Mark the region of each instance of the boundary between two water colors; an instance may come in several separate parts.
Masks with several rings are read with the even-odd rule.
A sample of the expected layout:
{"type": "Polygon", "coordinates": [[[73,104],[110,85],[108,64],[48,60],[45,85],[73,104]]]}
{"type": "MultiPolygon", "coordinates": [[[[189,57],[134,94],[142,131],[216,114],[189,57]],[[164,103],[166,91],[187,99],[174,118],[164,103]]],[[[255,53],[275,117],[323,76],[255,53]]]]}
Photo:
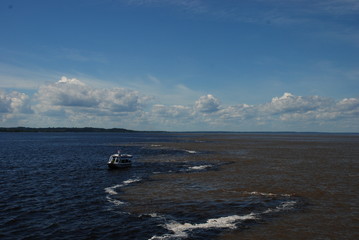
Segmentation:
{"type": "MultiPolygon", "coordinates": [[[[167,221],[168,216],[162,215],[155,213],[145,214],[147,215],[160,220],[164,220],[162,227],[171,232],[160,236],[155,235],[148,239],[151,240],[168,240],[182,238],[180,239],[185,239],[189,237],[188,233],[195,230],[218,229],[237,229],[240,224],[246,221],[252,221],[261,220],[265,215],[278,213],[295,209],[298,202],[292,199],[287,200],[277,206],[270,208],[258,213],[253,212],[243,215],[231,215],[223,217],[211,218],[201,223],[181,223],[175,220],[167,221]]],[[[108,201],[116,206],[120,206],[126,204],[126,203],[118,199],[115,199],[114,196],[118,196],[121,192],[120,189],[136,183],[139,183],[144,180],[140,178],[130,178],[121,183],[104,189],[107,194],[106,198],[108,201]]],[[[262,196],[269,197],[283,197],[290,198],[290,194],[279,194],[256,192],[243,192],[244,195],[262,196]]],[[[209,165],[201,165],[199,166],[194,166],[189,168],[189,170],[207,170],[212,167],[209,165]]]]}

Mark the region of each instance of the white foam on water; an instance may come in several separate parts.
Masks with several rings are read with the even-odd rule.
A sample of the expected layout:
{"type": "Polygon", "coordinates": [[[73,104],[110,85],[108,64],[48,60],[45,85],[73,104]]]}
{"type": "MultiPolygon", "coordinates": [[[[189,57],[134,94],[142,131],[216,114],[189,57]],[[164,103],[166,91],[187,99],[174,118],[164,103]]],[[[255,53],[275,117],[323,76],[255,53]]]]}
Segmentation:
{"type": "Polygon", "coordinates": [[[282,210],[292,210],[297,203],[296,201],[289,201],[285,202],[278,207],[279,208],[282,210]]]}
{"type": "Polygon", "coordinates": [[[124,181],[120,184],[117,184],[113,186],[109,187],[108,187],[104,189],[108,196],[106,196],[106,199],[111,203],[118,206],[123,204],[125,203],[121,201],[116,199],[111,198],[111,196],[119,194],[118,193],[116,190],[116,189],[127,186],[133,183],[141,181],[141,179],[139,178],[135,178],[133,179],[129,179],[124,181]]]}
{"type": "Polygon", "coordinates": [[[151,216],[153,218],[157,218],[162,216],[156,213],[151,213],[147,215],[151,216]]]}
{"type": "Polygon", "coordinates": [[[277,209],[279,213],[279,211],[284,211],[293,210],[295,206],[297,203],[296,201],[292,200],[290,201],[284,202],[280,205],[276,207],[276,211],[277,209]]]}
{"type": "Polygon", "coordinates": [[[254,192],[249,192],[245,191],[244,193],[246,194],[253,195],[261,196],[274,197],[276,196],[289,197],[292,195],[290,194],[282,194],[268,193],[253,191],[254,192]]]}
{"type": "Polygon", "coordinates": [[[148,214],[140,215],[140,217],[145,215],[148,216],[152,217],[153,218],[158,218],[164,220],[167,224],[167,220],[165,216],[157,213],[150,213],[148,214]]]}
{"type": "Polygon", "coordinates": [[[281,203],[280,205],[275,208],[271,208],[263,212],[263,214],[273,213],[277,213],[282,211],[286,211],[294,209],[294,208],[297,203],[298,202],[291,200],[293,201],[289,201],[281,203]]]}
{"type": "Polygon", "coordinates": [[[198,151],[190,150],[183,150],[186,151],[188,153],[192,154],[196,154],[197,152],[198,151]]]}
{"type": "Polygon", "coordinates": [[[106,199],[111,203],[117,206],[119,206],[125,204],[125,203],[121,201],[116,199],[112,199],[111,197],[107,196],[106,199]]]}
{"type": "Polygon", "coordinates": [[[118,184],[110,187],[108,187],[104,189],[106,193],[110,194],[111,195],[115,195],[119,193],[115,191],[115,189],[123,187],[129,185],[129,184],[141,181],[140,177],[135,179],[129,179],[122,182],[122,184],[118,184]]]}
{"type": "MultiPolygon", "coordinates": [[[[193,223],[195,224],[187,223],[180,223],[176,221],[172,221],[163,225],[165,228],[174,233],[166,234],[159,236],[154,236],[148,240],[162,240],[181,239],[185,239],[189,237],[188,232],[198,229],[221,229],[225,228],[230,229],[237,229],[237,224],[246,220],[251,220],[260,219],[264,215],[270,213],[276,213],[290,210],[294,209],[297,202],[293,200],[289,200],[282,203],[274,208],[270,208],[260,213],[251,213],[246,215],[238,216],[240,215],[235,215],[224,217],[209,219],[204,223],[193,223]]],[[[255,192],[255,195],[262,195],[271,196],[276,195],[271,193],[261,193],[255,192]]],[[[153,217],[161,217],[160,215],[154,214],[153,217]]]]}
{"type": "Polygon", "coordinates": [[[271,193],[267,193],[252,191],[254,192],[243,192],[246,194],[260,196],[268,196],[270,197],[277,196],[277,194],[271,193]]]}
{"type": "Polygon", "coordinates": [[[212,165],[199,165],[201,166],[195,166],[187,168],[190,170],[204,170],[204,169],[212,167],[212,165]]]}
{"type": "Polygon", "coordinates": [[[119,194],[114,190],[116,189],[123,186],[123,184],[116,184],[118,185],[113,185],[115,186],[108,187],[104,189],[106,193],[111,194],[109,195],[114,195],[119,194]]]}
{"type": "MultiPolygon", "coordinates": [[[[283,211],[292,210],[295,206],[297,203],[296,201],[292,200],[281,203],[279,206],[278,206],[274,208],[270,208],[263,212],[262,214],[275,213],[277,213],[283,211]]],[[[244,192],[245,194],[261,196],[270,197],[274,197],[278,196],[283,197],[290,197],[293,195],[289,194],[281,194],[267,193],[259,192],[253,191],[255,192],[244,192]]]]}
{"type": "Polygon", "coordinates": [[[133,179],[129,179],[124,181],[123,184],[125,186],[129,185],[129,184],[141,181],[141,179],[140,178],[137,178],[133,179]]]}
{"type": "Polygon", "coordinates": [[[167,234],[160,236],[154,236],[148,240],[160,240],[180,238],[187,238],[188,236],[187,231],[191,231],[197,229],[219,229],[224,228],[235,229],[238,222],[241,221],[256,219],[258,214],[253,213],[249,213],[251,214],[241,216],[235,215],[224,217],[209,219],[204,223],[193,224],[189,223],[184,223],[184,224],[173,221],[164,225],[165,228],[174,233],[172,234],[167,234]]]}

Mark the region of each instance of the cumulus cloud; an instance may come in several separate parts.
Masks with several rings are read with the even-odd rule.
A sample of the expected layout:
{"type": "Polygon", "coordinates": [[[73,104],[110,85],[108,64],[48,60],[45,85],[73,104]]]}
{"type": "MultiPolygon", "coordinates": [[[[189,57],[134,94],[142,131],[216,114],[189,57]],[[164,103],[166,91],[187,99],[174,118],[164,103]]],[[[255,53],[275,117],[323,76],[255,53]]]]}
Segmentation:
{"type": "Polygon", "coordinates": [[[267,103],[260,107],[260,111],[268,112],[273,114],[296,113],[305,113],[309,111],[314,111],[318,109],[326,107],[334,103],[330,99],[317,96],[301,97],[303,96],[295,96],[290,93],[284,93],[284,95],[280,97],[274,97],[270,103],[267,103]]]}
{"type": "Polygon", "coordinates": [[[146,115],[147,120],[152,126],[156,126],[157,129],[166,130],[187,130],[193,127],[194,122],[196,119],[194,112],[193,107],[190,106],[176,105],[169,106],[161,104],[156,104],[152,106],[151,111],[146,115]]]}
{"type": "Polygon", "coordinates": [[[102,111],[112,111],[117,113],[122,112],[134,112],[140,109],[145,105],[149,98],[145,96],[141,96],[138,92],[123,88],[103,89],[96,89],[88,86],[79,80],[74,78],[73,79],[62,77],[58,82],[40,87],[37,96],[39,103],[38,109],[49,110],[59,109],[61,107],[81,108],[85,111],[89,111],[89,109],[98,109],[102,111]]]}
{"type": "Polygon", "coordinates": [[[97,98],[100,99],[99,107],[102,109],[107,109],[116,112],[134,112],[141,109],[146,103],[151,98],[145,97],[140,95],[139,92],[126,89],[122,88],[117,88],[113,89],[109,89],[97,91],[97,98]]]}
{"type": "Polygon", "coordinates": [[[285,93],[280,97],[274,97],[270,102],[257,105],[248,105],[244,104],[233,106],[229,106],[225,107],[218,112],[218,117],[221,118],[223,122],[244,121],[253,121],[259,124],[275,124],[280,126],[280,124],[289,123],[297,126],[304,125],[312,125],[311,127],[328,124],[331,124],[335,121],[339,121],[344,118],[353,120],[353,126],[357,125],[356,120],[359,115],[359,98],[347,98],[342,100],[336,101],[333,99],[317,96],[296,96],[290,93],[285,93]]]}
{"type": "Polygon", "coordinates": [[[221,119],[236,120],[242,120],[249,119],[255,116],[254,110],[255,112],[255,107],[247,104],[237,104],[239,105],[229,106],[227,107],[222,109],[218,112],[221,119]]]}
{"type": "Polygon", "coordinates": [[[211,95],[203,96],[192,105],[194,110],[193,115],[195,119],[212,128],[216,128],[241,129],[241,127],[254,129],[265,126],[279,130],[297,129],[302,130],[320,131],[323,126],[329,126],[339,128],[336,124],[344,128],[345,124],[347,129],[357,129],[359,126],[357,122],[359,115],[359,98],[348,98],[337,101],[331,98],[316,96],[297,96],[290,93],[285,93],[279,97],[273,97],[270,102],[256,105],[240,104],[229,106],[219,104],[220,101],[211,95]]]}
{"type": "Polygon", "coordinates": [[[29,101],[29,96],[23,93],[21,93],[14,91],[8,94],[4,92],[0,91],[0,113],[30,113],[32,112],[29,101]]]}
{"type": "Polygon", "coordinates": [[[209,95],[201,96],[195,103],[195,109],[203,113],[210,113],[217,112],[219,109],[220,105],[220,101],[212,95],[211,94],[207,94],[209,95]]]}
{"type": "Polygon", "coordinates": [[[154,114],[164,118],[187,118],[191,116],[192,114],[192,108],[186,106],[178,105],[170,106],[166,106],[161,104],[158,104],[154,105],[152,110],[154,114]]]}
{"type": "Polygon", "coordinates": [[[30,99],[28,95],[24,93],[21,93],[14,91],[10,93],[5,93],[7,92],[0,91],[0,121],[3,123],[14,121],[21,123],[24,118],[25,120],[27,114],[28,115],[29,115],[34,112],[32,111],[30,103],[30,99]]]}
{"type": "Polygon", "coordinates": [[[65,106],[78,107],[94,107],[98,105],[98,102],[94,94],[93,90],[80,81],[76,79],[69,79],[63,76],[58,82],[49,85],[41,86],[37,94],[39,101],[45,105],[65,106]]]}
{"type": "Polygon", "coordinates": [[[318,96],[297,96],[291,93],[285,93],[281,96],[277,96],[262,104],[252,105],[241,103],[233,105],[225,105],[217,98],[210,94],[199,97],[197,101],[183,105],[177,104],[173,105],[156,102],[152,98],[129,89],[121,88],[110,88],[104,89],[94,88],[77,79],[62,77],[59,81],[39,87],[37,93],[32,96],[15,91],[8,93],[0,91],[0,118],[2,122],[12,126],[25,123],[29,126],[75,126],[120,127],[133,129],[156,130],[235,130],[239,131],[252,130],[271,130],[336,131],[359,131],[359,98],[346,98],[339,100],[318,96]]]}
{"type": "Polygon", "coordinates": [[[359,99],[357,98],[345,98],[337,103],[336,105],[338,109],[344,111],[354,114],[358,114],[359,112],[359,99]]]}

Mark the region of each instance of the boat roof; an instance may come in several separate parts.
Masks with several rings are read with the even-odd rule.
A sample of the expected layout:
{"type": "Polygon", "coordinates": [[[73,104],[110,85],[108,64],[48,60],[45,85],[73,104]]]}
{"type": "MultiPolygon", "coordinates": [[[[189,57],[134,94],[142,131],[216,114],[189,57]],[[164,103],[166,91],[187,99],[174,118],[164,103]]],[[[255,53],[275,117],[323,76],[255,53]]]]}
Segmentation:
{"type": "Polygon", "coordinates": [[[132,155],[128,154],[121,154],[115,153],[117,154],[112,154],[111,157],[121,157],[132,158],[132,155]]]}

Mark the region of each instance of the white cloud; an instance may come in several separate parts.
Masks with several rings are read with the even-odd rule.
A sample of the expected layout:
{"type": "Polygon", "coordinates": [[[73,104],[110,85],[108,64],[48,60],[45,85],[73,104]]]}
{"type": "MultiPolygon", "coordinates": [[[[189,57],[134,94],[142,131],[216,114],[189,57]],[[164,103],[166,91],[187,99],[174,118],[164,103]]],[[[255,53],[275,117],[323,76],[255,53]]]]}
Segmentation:
{"type": "Polygon", "coordinates": [[[169,106],[161,104],[155,104],[147,115],[146,117],[148,122],[150,122],[150,125],[155,127],[155,129],[162,130],[174,130],[178,131],[191,129],[196,123],[197,119],[194,113],[193,107],[190,106],[176,105],[169,106]]]}
{"type": "Polygon", "coordinates": [[[220,105],[220,101],[212,95],[211,94],[207,94],[209,95],[201,96],[195,103],[195,109],[203,113],[210,113],[217,112],[219,109],[220,105]]]}
{"type": "Polygon", "coordinates": [[[107,109],[111,111],[118,112],[134,112],[143,108],[151,98],[142,96],[137,91],[133,91],[128,89],[120,88],[115,88],[113,89],[109,89],[96,91],[97,97],[100,101],[99,107],[102,109],[107,109]]]}
{"type": "Polygon", "coordinates": [[[30,107],[29,100],[29,96],[23,93],[21,93],[14,91],[10,93],[7,93],[0,91],[0,113],[31,113],[32,111],[30,107]]]}
{"type": "Polygon", "coordinates": [[[123,88],[103,89],[99,89],[91,88],[81,81],[74,78],[70,79],[71,78],[62,77],[57,83],[41,86],[37,94],[36,95],[39,102],[37,109],[44,111],[58,109],[62,107],[77,108],[79,112],[80,109],[88,111],[91,109],[97,111],[110,111],[118,113],[123,112],[133,112],[143,108],[147,103],[150,98],[149,97],[141,96],[138,92],[123,88]]]}
{"type": "Polygon", "coordinates": [[[153,106],[152,112],[158,116],[162,118],[180,118],[182,119],[191,117],[193,114],[192,108],[180,105],[168,106],[166,106],[161,104],[157,104],[153,106]]]}
{"type": "Polygon", "coordinates": [[[28,95],[14,91],[10,93],[7,93],[0,91],[0,119],[2,123],[14,121],[16,121],[20,123],[26,116],[24,115],[29,115],[33,112],[30,105],[30,99],[28,95]]]}
{"type": "Polygon", "coordinates": [[[276,114],[293,113],[305,113],[309,111],[314,111],[320,108],[326,107],[331,104],[332,104],[332,100],[325,98],[317,96],[304,97],[300,96],[295,96],[290,93],[284,93],[284,95],[280,97],[274,97],[270,103],[265,104],[261,106],[260,110],[266,113],[276,114]]]}
{"type": "MultiPolygon", "coordinates": [[[[333,131],[333,129],[358,129],[359,125],[357,120],[359,116],[359,98],[347,98],[339,101],[329,98],[317,96],[296,96],[290,93],[285,93],[280,97],[274,97],[270,102],[256,105],[240,104],[232,106],[221,106],[219,109],[219,104],[214,104],[213,109],[217,109],[217,111],[212,111],[210,115],[200,111],[197,112],[196,119],[201,121],[211,127],[215,126],[218,128],[234,129],[244,126],[248,128],[255,129],[264,126],[270,127],[273,130],[287,130],[316,131],[322,131],[324,125],[329,128],[325,131],[333,131]],[[345,126],[339,123],[345,121],[345,126]]],[[[195,108],[202,103],[211,102],[209,97],[204,96],[194,104],[195,108]]],[[[211,109],[211,107],[207,107],[206,109],[211,109]]]]}
{"type": "Polygon", "coordinates": [[[327,112],[330,112],[332,114],[333,118],[355,118],[359,119],[359,98],[346,98],[336,103],[333,107],[334,108],[329,110],[332,110],[327,112]]]}
{"type": "Polygon", "coordinates": [[[226,120],[243,120],[253,118],[255,115],[254,110],[255,112],[255,107],[250,105],[244,104],[237,104],[239,105],[229,106],[228,107],[221,109],[218,113],[220,118],[226,120]]]}
{"type": "Polygon", "coordinates": [[[268,131],[286,131],[290,130],[301,131],[359,131],[359,98],[346,98],[339,100],[317,96],[299,96],[289,93],[285,93],[281,96],[272,98],[269,102],[255,105],[242,104],[230,105],[225,105],[217,98],[210,94],[200,96],[198,100],[186,105],[174,104],[159,102],[154,102],[153,98],[143,95],[136,91],[124,88],[111,88],[103,89],[91,87],[78,79],[62,77],[58,82],[41,86],[33,97],[21,92],[4,93],[0,91],[0,117],[3,125],[14,126],[19,125],[43,127],[48,126],[73,126],[78,127],[89,126],[110,128],[117,127],[146,130],[174,130],[178,131],[197,130],[268,131]]]}
{"type": "Polygon", "coordinates": [[[41,86],[37,94],[39,100],[42,105],[58,106],[81,107],[94,107],[98,105],[98,102],[96,98],[93,93],[93,90],[80,81],[76,79],[69,79],[63,76],[57,83],[41,86]]]}
{"type": "Polygon", "coordinates": [[[130,88],[138,90],[139,92],[143,92],[151,96],[155,96],[155,99],[157,102],[166,103],[166,105],[176,105],[180,104],[185,105],[192,104],[198,97],[201,93],[190,88],[184,84],[181,83],[173,85],[173,82],[178,81],[173,79],[163,79],[154,75],[148,74],[146,77],[142,78],[133,79],[126,85],[130,88]]]}
{"type": "Polygon", "coordinates": [[[337,105],[339,109],[351,112],[357,113],[359,109],[359,99],[357,98],[345,98],[337,103],[337,105]]]}

